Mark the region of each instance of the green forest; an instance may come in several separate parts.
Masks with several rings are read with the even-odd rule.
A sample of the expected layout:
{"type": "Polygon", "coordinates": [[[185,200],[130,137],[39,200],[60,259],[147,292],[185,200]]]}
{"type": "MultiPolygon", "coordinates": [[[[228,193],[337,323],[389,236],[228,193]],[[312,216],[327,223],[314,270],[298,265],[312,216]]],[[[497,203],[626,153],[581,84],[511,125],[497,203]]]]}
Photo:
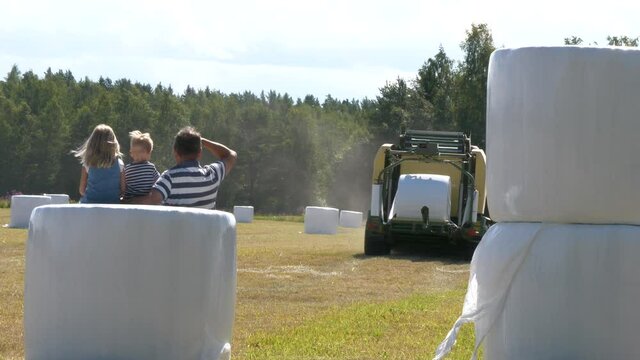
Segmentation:
{"type": "MultiPolygon", "coordinates": [[[[374,99],[337,99],[328,94],[323,100],[310,95],[295,99],[288,95],[269,91],[256,94],[250,92],[226,94],[214,89],[187,89],[180,95],[170,87],[137,83],[127,79],[76,79],[70,71],[47,71],[42,77],[30,71],[23,72],[14,64],[0,85],[0,195],[18,191],[25,194],[66,193],[77,200],[80,165],[70,152],[81,144],[97,124],[106,123],[114,129],[128,163],[129,132],[135,129],[151,133],[155,143],[152,160],[161,172],[175,164],[171,149],[174,135],[182,126],[193,125],[207,138],[224,143],[238,152],[238,162],[221,187],[218,197],[218,208],[228,209],[235,205],[253,205],[259,213],[298,214],[309,204],[364,211],[368,210],[372,159],[379,144],[395,141],[402,127],[421,129],[463,131],[471,136],[472,142],[484,148],[487,69],[490,55],[495,48],[491,32],[486,24],[473,24],[460,44],[464,56],[459,62],[451,59],[442,47],[418,69],[415,78],[389,80],[374,99]]],[[[613,45],[637,46],[638,40],[624,36],[606,38],[613,45]]],[[[583,44],[581,37],[565,38],[565,44],[583,44]]],[[[214,160],[211,156],[204,156],[203,162],[214,160]]]]}

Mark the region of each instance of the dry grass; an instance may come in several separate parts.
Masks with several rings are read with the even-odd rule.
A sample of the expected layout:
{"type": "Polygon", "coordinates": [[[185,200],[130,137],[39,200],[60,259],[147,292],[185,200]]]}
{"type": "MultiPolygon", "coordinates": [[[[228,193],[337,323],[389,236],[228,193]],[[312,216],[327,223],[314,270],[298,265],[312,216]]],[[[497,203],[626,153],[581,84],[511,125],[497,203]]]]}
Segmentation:
{"type": "MultiPolygon", "coordinates": [[[[234,359],[423,359],[431,357],[436,346],[446,333],[459,313],[468,274],[468,264],[456,258],[428,256],[422,249],[417,256],[410,250],[388,257],[373,258],[362,256],[363,229],[343,229],[335,236],[303,234],[303,223],[298,222],[258,220],[251,224],[238,224],[238,291],[233,342],[234,359]]],[[[0,358],[23,358],[22,312],[25,230],[0,229],[0,358]]],[[[468,358],[474,338],[467,327],[451,359],[468,358]]],[[[9,210],[0,209],[0,224],[8,223],[9,210]]]]}
{"type": "MultiPolygon", "coordinates": [[[[24,273],[24,246],[27,235],[27,230],[0,228],[0,359],[24,358],[22,317],[23,311],[24,273]]],[[[0,209],[0,226],[9,223],[10,209],[0,209]]]]}
{"type": "MultiPolygon", "coordinates": [[[[459,314],[468,274],[468,264],[456,259],[428,257],[422,250],[418,255],[411,253],[415,248],[390,257],[363,257],[363,229],[342,229],[334,236],[304,234],[302,223],[257,221],[252,224],[238,224],[238,297],[234,335],[234,358],[239,359],[327,359],[331,358],[354,359],[392,358],[397,359],[425,358],[430,355],[459,314]],[[345,344],[344,337],[353,339],[345,344]],[[377,333],[382,340],[375,341],[377,333]],[[335,328],[335,324],[348,325],[335,328]],[[363,334],[357,329],[366,329],[363,334]]],[[[469,341],[467,352],[473,346],[469,341]]]]}

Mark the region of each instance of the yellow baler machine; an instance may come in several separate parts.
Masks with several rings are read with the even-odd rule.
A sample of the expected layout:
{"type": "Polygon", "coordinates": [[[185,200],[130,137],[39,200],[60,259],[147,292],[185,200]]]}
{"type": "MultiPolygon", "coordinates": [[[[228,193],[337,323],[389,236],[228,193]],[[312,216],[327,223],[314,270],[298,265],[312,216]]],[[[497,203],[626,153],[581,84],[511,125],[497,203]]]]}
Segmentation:
{"type": "Polygon", "coordinates": [[[398,144],[384,144],[379,148],[375,157],[372,178],[372,186],[371,209],[369,213],[365,235],[365,254],[387,254],[396,242],[405,240],[424,241],[447,238],[450,242],[477,243],[491,222],[486,213],[486,157],[484,151],[471,144],[469,137],[460,132],[443,132],[408,130],[401,136],[398,144]],[[428,219],[409,221],[393,218],[389,212],[398,184],[398,178],[405,174],[426,174],[445,175],[449,177],[451,189],[450,221],[446,223],[430,223],[428,219]],[[477,203],[475,219],[471,219],[471,207],[467,202],[477,203]],[[467,219],[467,223],[462,223],[463,219],[467,219]]]}

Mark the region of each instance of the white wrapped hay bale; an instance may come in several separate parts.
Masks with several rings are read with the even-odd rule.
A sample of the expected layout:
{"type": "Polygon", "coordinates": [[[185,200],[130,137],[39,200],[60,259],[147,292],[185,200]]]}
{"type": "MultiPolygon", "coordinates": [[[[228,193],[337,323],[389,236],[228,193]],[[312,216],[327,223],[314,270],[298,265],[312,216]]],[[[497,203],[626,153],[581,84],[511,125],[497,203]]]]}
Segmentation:
{"type": "Polygon", "coordinates": [[[429,217],[430,221],[439,222],[444,222],[450,220],[451,203],[450,199],[451,195],[451,186],[450,177],[445,175],[423,174],[406,174],[400,176],[396,193],[390,212],[390,218],[398,220],[422,220],[422,214],[421,210],[423,206],[428,206],[429,210],[429,217]]]}
{"type": "Polygon", "coordinates": [[[234,206],[234,215],[235,217],[237,222],[244,223],[250,223],[253,221],[254,213],[254,207],[252,206],[234,206]]]}
{"type": "Polygon", "coordinates": [[[236,278],[235,221],[232,215],[224,212],[176,207],[108,205],[52,205],[38,208],[33,212],[26,259],[24,320],[26,359],[228,359],[234,313],[236,278]]]}
{"type": "Polygon", "coordinates": [[[640,157],[636,156],[640,131],[640,49],[626,49],[562,47],[502,49],[494,52],[489,65],[487,113],[487,156],[488,160],[487,181],[491,217],[496,221],[521,222],[538,221],[572,223],[617,223],[640,224],[640,192],[633,190],[640,182],[640,157]]]}
{"type": "Polygon", "coordinates": [[[304,223],[305,233],[310,234],[335,234],[337,231],[339,220],[339,210],[334,208],[309,206],[305,208],[304,223]]]}
{"type": "Polygon", "coordinates": [[[45,196],[49,196],[51,199],[51,204],[69,204],[69,196],[66,194],[44,194],[45,196]]]}
{"type": "Polygon", "coordinates": [[[342,227],[354,228],[358,228],[362,225],[363,217],[363,213],[361,212],[341,210],[340,215],[339,225],[342,227]]]}
{"type": "Polygon", "coordinates": [[[32,212],[37,206],[47,205],[51,203],[51,197],[38,195],[13,195],[11,198],[11,214],[9,227],[16,228],[28,228],[29,224],[29,220],[32,212]]]}
{"type": "Polygon", "coordinates": [[[441,359],[453,346],[459,327],[466,322],[475,322],[477,346],[484,340],[486,359],[640,359],[640,345],[635,334],[640,315],[637,310],[640,299],[640,227],[614,224],[640,224],[639,196],[632,190],[640,178],[640,161],[634,156],[640,122],[636,121],[640,108],[640,51],[634,50],[563,47],[559,48],[529,48],[497,51],[492,55],[489,71],[487,129],[489,203],[492,219],[505,222],[491,227],[476,250],[472,261],[470,278],[462,315],[437,351],[436,359],[441,359]]]}
{"type": "Polygon", "coordinates": [[[453,344],[458,327],[467,321],[475,322],[475,337],[477,342],[484,340],[484,358],[493,360],[513,359],[640,359],[640,344],[637,340],[637,327],[640,322],[640,314],[637,310],[640,303],[640,263],[638,259],[640,252],[640,227],[625,225],[591,225],[524,223],[500,223],[490,228],[476,250],[471,265],[470,279],[462,315],[448,338],[439,349],[440,355],[453,344]]]}

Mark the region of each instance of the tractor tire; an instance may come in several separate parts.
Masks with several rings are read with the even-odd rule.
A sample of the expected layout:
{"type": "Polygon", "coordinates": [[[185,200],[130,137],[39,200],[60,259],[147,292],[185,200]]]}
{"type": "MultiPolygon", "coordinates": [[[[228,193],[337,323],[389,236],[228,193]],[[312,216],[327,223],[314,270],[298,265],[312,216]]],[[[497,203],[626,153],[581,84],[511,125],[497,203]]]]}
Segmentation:
{"type": "Polygon", "coordinates": [[[366,235],[365,233],[364,251],[365,255],[372,256],[381,256],[390,254],[391,248],[386,242],[384,236],[366,235]]]}

